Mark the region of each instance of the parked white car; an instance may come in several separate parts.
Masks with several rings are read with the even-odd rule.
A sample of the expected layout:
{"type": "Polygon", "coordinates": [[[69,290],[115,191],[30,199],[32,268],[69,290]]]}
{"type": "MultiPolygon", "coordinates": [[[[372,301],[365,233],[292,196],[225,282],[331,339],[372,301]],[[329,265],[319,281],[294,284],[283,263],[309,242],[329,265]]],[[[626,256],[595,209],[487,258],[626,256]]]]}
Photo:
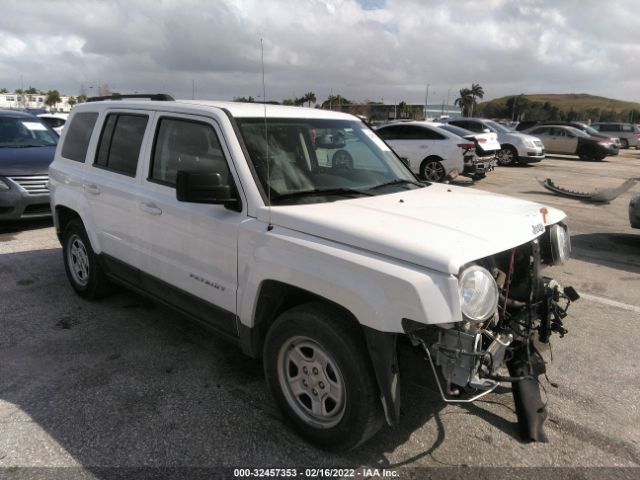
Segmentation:
{"type": "Polygon", "coordinates": [[[540,397],[538,376],[546,369],[532,338],[547,342],[552,332],[566,333],[562,321],[574,293],[541,273],[543,266],[566,262],[571,248],[563,211],[535,203],[461,187],[421,182],[371,129],[354,116],[325,110],[232,102],[176,101],[166,95],[150,95],[148,100],[134,101],[123,95],[119,100],[93,101],[75,107],[60,140],[50,172],[51,204],[67,277],[73,290],[90,300],[108,294],[113,281],[151,298],[214,330],[247,354],[262,359],[267,383],[278,405],[305,439],[333,451],[355,447],[374,435],[383,423],[399,424],[402,378],[396,350],[404,337],[424,354],[445,402],[472,401],[496,389],[500,382],[512,382],[519,422],[527,439],[544,440],[545,404],[540,397]],[[332,160],[338,150],[351,152],[353,163],[332,160]]]}
{"type": "Polygon", "coordinates": [[[464,169],[464,152],[470,148],[474,148],[474,144],[440,128],[435,123],[420,121],[393,123],[379,127],[376,131],[380,137],[385,140],[398,156],[407,160],[412,171],[428,181],[439,182],[453,178],[462,173],[464,169]]]}
{"type": "Polygon", "coordinates": [[[47,124],[60,136],[66,122],[68,118],[69,113],[44,113],[37,115],[41,120],[47,124]]]}
{"type": "Polygon", "coordinates": [[[496,154],[500,151],[501,147],[496,133],[475,133],[451,124],[446,123],[444,124],[435,124],[442,129],[459,136],[463,139],[473,142],[476,148],[467,148],[464,153],[464,170],[462,174],[476,180],[484,178],[488,172],[492,171],[496,165],[496,154]]]}

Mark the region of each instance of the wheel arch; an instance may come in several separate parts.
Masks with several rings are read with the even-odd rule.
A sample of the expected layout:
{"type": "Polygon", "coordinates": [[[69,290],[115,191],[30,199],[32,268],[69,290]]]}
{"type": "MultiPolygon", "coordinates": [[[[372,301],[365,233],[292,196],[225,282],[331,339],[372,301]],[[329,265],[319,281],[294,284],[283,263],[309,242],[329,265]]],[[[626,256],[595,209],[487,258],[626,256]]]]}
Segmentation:
{"type": "Polygon", "coordinates": [[[359,336],[366,346],[370,365],[374,373],[387,423],[392,426],[398,424],[400,413],[400,393],[399,370],[397,352],[397,334],[379,331],[360,323],[352,312],[344,306],[299,287],[276,280],[265,280],[261,285],[254,316],[254,324],[252,328],[240,325],[240,342],[243,352],[255,358],[261,357],[266,336],[280,314],[297,306],[309,303],[322,304],[334,310],[346,318],[355,334],[359,336]]]}
{"type": "Polygon", "coordinates": [[[299,305],[312,302],[323,303],[341,312],[352,322],[356,325],[361,326],[353,313],[347,308],[331,300],[297,286],[277,280],[267,279],[261,283],[255,305],[252,328],[240,323],[241,341],[242,348],[245,353],[255,358],[262,357],[262,347],[268,331],[280,314],[287,310],[299,305]]]}
{"type": "Polygon", "coordinates": [[[429,163],[433,162],[437,162],[442,166],[444,173],[443,178],[445,178],[447,174],[447,169],[444,164],[444,160],[441,156],[433,154],[435,155],[430,155],[426,157],[421,161],[419,165],[418,172],[420,176],[424,177],[423,172],[424,167],[429,163]]]}

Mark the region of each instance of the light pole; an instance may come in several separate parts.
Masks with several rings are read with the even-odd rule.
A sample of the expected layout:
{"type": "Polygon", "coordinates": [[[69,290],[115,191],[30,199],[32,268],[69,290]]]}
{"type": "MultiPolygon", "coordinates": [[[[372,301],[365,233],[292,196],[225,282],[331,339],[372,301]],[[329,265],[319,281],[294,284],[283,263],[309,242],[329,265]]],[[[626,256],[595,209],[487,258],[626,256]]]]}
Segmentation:
{"type": "Polygon", "coordinates": [[[428,102],[429,88],[430,84],[427,84],[426,87],[425,99],[425,103],[424,112],[425,120],[428,120],[428,102]]]}

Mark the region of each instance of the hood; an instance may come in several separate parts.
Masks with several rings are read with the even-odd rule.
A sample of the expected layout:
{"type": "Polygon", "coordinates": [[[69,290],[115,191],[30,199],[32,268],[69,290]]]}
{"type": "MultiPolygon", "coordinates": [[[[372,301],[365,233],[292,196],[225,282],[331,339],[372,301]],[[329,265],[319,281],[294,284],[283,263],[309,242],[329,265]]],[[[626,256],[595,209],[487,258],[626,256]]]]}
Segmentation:
{"type": "MultiPolygon", "coordinates": [[[[279,226],[422,266],[450,274],[457,274],[464,264],[517,246],[532,240],[542,233],[543,216],[540,211],[543,205],[483,191],[440,184],[433,184],[424,188],[392,194],[315,204],[272,207],[271,219],[274,226],[279,226]]],[[[546,225],[555,223],[566,217],[562,211],[546,206],[548,211],[546,225]]],[[[268,209],[264,207],[258,210],[258,220],[268,222],[268,209]]]]}
{"type": "Polygon", "coordinates": [[[14,148],[8,147],[4,148],[0,148],[0,175],[4,176],[23,175],[43,175],[48,174],[48,168],[54,158],[56,146],[46,146],[44,147],[14,148]]]}

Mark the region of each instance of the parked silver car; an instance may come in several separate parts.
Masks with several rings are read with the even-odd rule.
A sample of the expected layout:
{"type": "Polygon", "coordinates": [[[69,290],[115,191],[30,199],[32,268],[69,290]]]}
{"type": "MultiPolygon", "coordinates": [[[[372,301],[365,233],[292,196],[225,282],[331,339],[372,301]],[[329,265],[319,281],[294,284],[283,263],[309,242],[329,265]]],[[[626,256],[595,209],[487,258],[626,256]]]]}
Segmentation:
{"type": "Polygon", "coordinates": [[[627,148],[632,147],[639,148],[640,138],[640,128],[636,125],[630,123],[612,122],[597,122],[590,125],[597,131],[607,135],[619,137],[621,145],[621,148],[627,148]]]}
{"type": "Polygon", "coordinates": [[[497,134],[502,149],[497,152],[496,158],[499,165],[511,165],[517,163],[530,163],[539,162],[545,158],[544,146],[541,140],[535,137],[518,132],[513,132],[506,127],[491,120],[479,118],[462,118],[449,121],[450,124],[478,133],[487,133],[492,132],[497,134]]]}

